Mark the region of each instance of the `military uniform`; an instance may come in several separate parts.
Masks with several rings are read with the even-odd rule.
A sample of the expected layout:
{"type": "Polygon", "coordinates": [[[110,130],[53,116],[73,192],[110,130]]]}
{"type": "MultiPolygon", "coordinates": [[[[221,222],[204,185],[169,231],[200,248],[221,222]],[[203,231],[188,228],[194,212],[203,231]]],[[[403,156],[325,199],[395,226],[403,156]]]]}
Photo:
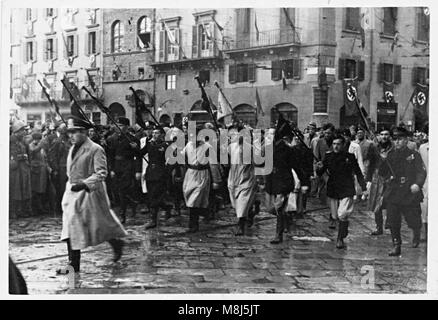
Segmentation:
{"type": "Polygon", "coordinates": [[[168,143],[164,141],[159,141],[151,140],[146,142],[146,145],[142,148],[141,153],[142,156],[148,154],[148,164],[145,175],[146,185],[148,192],[149,205],[152,211],[152,221],[146,225],[146,228],[156,228],[159,208],[165,208],[167,211],[167,218],[170,218],[170,208],[167,207],[164,201],[167,191],[167,172],[165,155],[168,143]]]}
{"type": "Polygon", "coordinates": [[[139,150],[140,142],[134,136],[127,132],[126,136],[117,134],[113,136],[108,140],[109,150],[109,170],[115,173],[115,176],[111,182],[111,186],[114,192],[118,193],[120,204],[120,212],[123,223],[125,220],[128,203],[131,203],[132,207],[133,215],[135,215],[136,207],[136,203],[132,196],[135,192],[135,173],[140,173],[142,164],[139,150]],[[136,143],[138,147],[134,149],[131,145],[132,142],[136,143]]]}
{"type": "Polygon", "coordinates": [[[56,202],[55,209],[57,213],[61,214],[62,212],[61,203],[63,195],[65,191],[66,182],[68,180],[66,171],[67,159],[69,151],[71,147],[71,142],[67,135],[61,134],[58,138],[54,140],[53,144],[49,151],[48,157],[49,165],[52,170],[52,180],[55,188],[56,194],[56,202]]]}
{"type": "Polygon", "coordinates": [[[355,175],[362,189],[366,189],[366,184],[357,160],[354,154],[346,152],[327,152],[325,157],[322,163],[322,167],[317,169],[317,174],[321,176],[322,174],[327,173],[328,175],[327,188],[327,196],[329,199],[331,215],[334,220],[339,220],[339,224],[337,248],[343,248],[344,246],[343,240],[348,234],[348,221],[349,215],[353,212],[354,204],[353,198],[356,192],[355,187],[355,181],[354,177],[355,175]]]}
{"type": "Polygon", "coordinates": [[[413,241],[414,246],[418,246],[420,239],[420,234],[422,225],[420,204],[423,200],[423,193],[420,191],[414,194],[411,190],[411,186],[415,184],[422,188],[426,178],[426,172],[423,166],[422,159],[418,152],[417,152],[406,147],[402,149],[395,149],[388,153],[387,161],[382,163],[381,171],[381,175],[390,181],[387,189],[384,195],[384,200],[387,210],[389,224],[394,245],[399,250],[395,250],[393,255],[397,255],[400,253],[401,239],[400,231],[401,227],[401,217],[403,215],[408,225],[413,231],[414,236],[413,241]]]}

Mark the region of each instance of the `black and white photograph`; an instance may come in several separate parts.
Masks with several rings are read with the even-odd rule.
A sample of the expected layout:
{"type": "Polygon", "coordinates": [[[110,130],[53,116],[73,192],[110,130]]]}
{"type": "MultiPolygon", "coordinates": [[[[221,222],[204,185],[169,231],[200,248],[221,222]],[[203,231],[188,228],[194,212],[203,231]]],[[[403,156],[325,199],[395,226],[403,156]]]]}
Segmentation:
{"type": "MultiPolygon", "coordinates": [[[[431,28],[435,11],[430,1],[401,1],[397,7],[394,3],[325,1],[223,2],[120,2],[2,1],[2,69],[1,147],[3,156],[2,199],[4,265],[8,254],[9,281],[3,294],[9,298],[59,296],[64,298],[123,295],[140,299],[162,299],[172,297],[202,299],[243,296],[272,299],[311,294],[320,297],[337,294],[399,297],[436,295],[438,287],[431,266],[437,264],[435,243],[436,216],[429,226],[429,183],[434,177],[429,171],[429,101],[429,95],[431,28]]],[[[257,307],[239,310],[241,314],[257,313],[257,307]]],[[[236,315],[231,307],[220,311],[236,315]]],[[[181,314],[196,312],[187,307],[181,314]]]]}

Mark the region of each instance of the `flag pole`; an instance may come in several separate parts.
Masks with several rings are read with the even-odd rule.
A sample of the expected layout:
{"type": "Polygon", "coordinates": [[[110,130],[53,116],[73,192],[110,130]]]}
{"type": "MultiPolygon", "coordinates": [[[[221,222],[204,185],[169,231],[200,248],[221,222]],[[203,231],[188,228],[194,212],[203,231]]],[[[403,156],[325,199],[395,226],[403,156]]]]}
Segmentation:
{"type": "Polygon", "coordinates": [[[95,126],[94,124],[88,117],[82,109],[79,104],[79,103],[76,98],[66,84],[66,80],[65,79],[61,79],[63,80],[60,80],[64,87],[66,89],[70,96],[78,107],[78,110],[84,118],[90,124],[95,128],[95,126]]]}
{"type": "MultiPolygon", "coordinates": [[[[226,102],[227,102],[230,107],[231,107],[231,104],[223,92],[218,82],[216,81],[215,80],[214,84],[218,89],[224,98],[226,102]]],[[[233,120],[235,116],[234,115],[234,111],[232,108],[232,114],[233,120]]]]}
{"type": "MultiPolygon", "coordinates": [[[[120,127],[110,113],[108,108],[104,106],[102,102],[96,97],[92,95],[88,89],[84,86],[81,88],[96,102],[98,106],[107,116],[110,120],[115,126],[118,129],[122,136],[123,136],[130,142],[135,142],[125,133],[124,133],[120,127]]],[[[146,156],[142,156],[144,160],[148,163],[148,160],[144,157],[146,156]]]]}
{"type": "Polygon", "coordinates": [[[50,95],[47,93],[46,89],[42,84],[40,80],[38,80],[38,82],[42,88],[43,91],[47,99],[52,106],[54,106],[55,110],[55,111],[60,117],[64,124],[67,125],[67,123],[60,113],[59,111],[59,107],[56,102],[56,101],[51,99],[50,95]]]}
{"type": "MultiPolygon", "coordinates": [[[[133,95],[135,100],[135,104],[137,107],[137,102],[140,101],[144,104],[144,103],[138,96],[136,92],[132,86],[128,88],[133,92],[133,95]]],[[[157,126],[161,127],[161,124],[160,126],[159,122],[152,113],[146,106],[145,109],[148,113],[149,113],[156,124],[157,126]]]]}
{"type": "Polygon", "coordinates": [[[219,127],[216,119],[211,108],[210,103],[208,99],[207,95],[199,77],[200,76],[196,76],[194,79],[196,80],[198,84],[200,89],[201,89],[201,93],[203,102],[208,110],[206,110],[210,115],[212,118],[217,131],[218,129],[219,131],[219,127]]]}

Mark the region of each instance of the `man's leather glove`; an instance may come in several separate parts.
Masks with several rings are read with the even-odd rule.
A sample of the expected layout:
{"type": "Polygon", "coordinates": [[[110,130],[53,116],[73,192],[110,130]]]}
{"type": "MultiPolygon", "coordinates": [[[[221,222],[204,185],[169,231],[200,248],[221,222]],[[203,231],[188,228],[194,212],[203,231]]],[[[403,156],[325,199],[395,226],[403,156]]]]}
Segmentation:
{"type": "Polygon", "coordinates": [[[88,188],[85,183],[79,183],[77,184],[76,184],[71,187],[71,191],[76,192],[78,192],[82,190],[87,190],[88,192],[88,188]]]}

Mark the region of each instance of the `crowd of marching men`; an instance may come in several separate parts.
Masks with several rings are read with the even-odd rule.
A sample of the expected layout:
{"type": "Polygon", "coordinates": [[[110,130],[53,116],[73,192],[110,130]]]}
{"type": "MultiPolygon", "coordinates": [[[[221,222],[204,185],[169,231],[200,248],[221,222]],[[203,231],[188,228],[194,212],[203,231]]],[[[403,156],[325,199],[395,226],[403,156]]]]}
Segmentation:
{"type": "MultiPolygon", "coordinates": [[[[318,197],[321,203],[330,207],[329,228],[338,229],[337,248],[345,247],[343,240],[348,234],[348,217],[352,212],[355,201],[367,201],[368,209],[375,213],[376,229],[372,234],[376,236],[384,233],[385,227],[390,228],[396,252],[402,242],[396,228],[402,220],[394,216],[393,210],[400,211],[391,204],[391,183],[399,178],[397,187],[401,187],[405,182],[410,185],[414,184],[408,173],[393,173],[399,166],[391,165],[388,156],[394,149],[398,141],[405,137],[405,149],[409,150],[407,159],[420,159],[424,179],[415,183],[423,194],[409,202],[412,212],[401,212],[414,233],[413,242],[414,247],[419,246],[422,223],[427,236],[427,188],[426,173],[428,166],[428,127],[421,132],[412,133],[402,127],[384,129],[374,134],[361,127],[353,126],[341,130],[328,123],[319,128],[313,121],[302,131],[281,116],[274,127],[265,130],[264,143],[274,143],[273,166],[272,172],[265,176],[255,174],[256,163],[246,164],[231,161],[229,165],[208,164],[206,152],[210,146],[207,141],[188,142],[182,152],[188,157],[195,155],[194,160],[184,164],[168,164],[165,151],[171,147],[174,153],[180,152],[168,137],[168,131],[185,134],[187,143],[188,130],[184,124],[180,127],[146,123],[145,129],[131,125],[129,119],[120,117],[114,125],[96,126],[87,129],[89,138],[105,150],[107,165],[106,188],[112,207],[119,207],[118,215],[122,223],[135,218],[137,212],[150,215],[145,229],[157,228],[159,212],[164,211],[166,220],[188,209],[190,232],[198,232],[200,215],[206,221],[214,219],[217,212],[230,206],[234,208],[238,221],[235,235],[243,235],[254,222],[254,218],[261,209],[269,211],[277,216],[277,230],[272,243],[283,242],[283,233],[288,231],[293,219],[305,218],[307,197],[318,197]],[[385,168],[389,173],[388,178],[384,176],[385,168]],[[385,211],[388,217],[385,222],[385,211]]],[[[10,218],[49,215],[62,216],[62,200],[67,179],[67,158],[72,147],[67,126],[63,122],[29,125],[15,118],[10,124],[10,218]]],[[[230,140],[228,151],[230,158],[242,156],[242,139],[233,139],[243,129],[252,129],[240,121],[236,121],[228,128],[230,140]]],[[[204,128],[214,129],[214,124],[207,123],[197,127],[198,131],[204,128]]],[[[417,177],[420,169],[413,167],[417,177]]]]}

